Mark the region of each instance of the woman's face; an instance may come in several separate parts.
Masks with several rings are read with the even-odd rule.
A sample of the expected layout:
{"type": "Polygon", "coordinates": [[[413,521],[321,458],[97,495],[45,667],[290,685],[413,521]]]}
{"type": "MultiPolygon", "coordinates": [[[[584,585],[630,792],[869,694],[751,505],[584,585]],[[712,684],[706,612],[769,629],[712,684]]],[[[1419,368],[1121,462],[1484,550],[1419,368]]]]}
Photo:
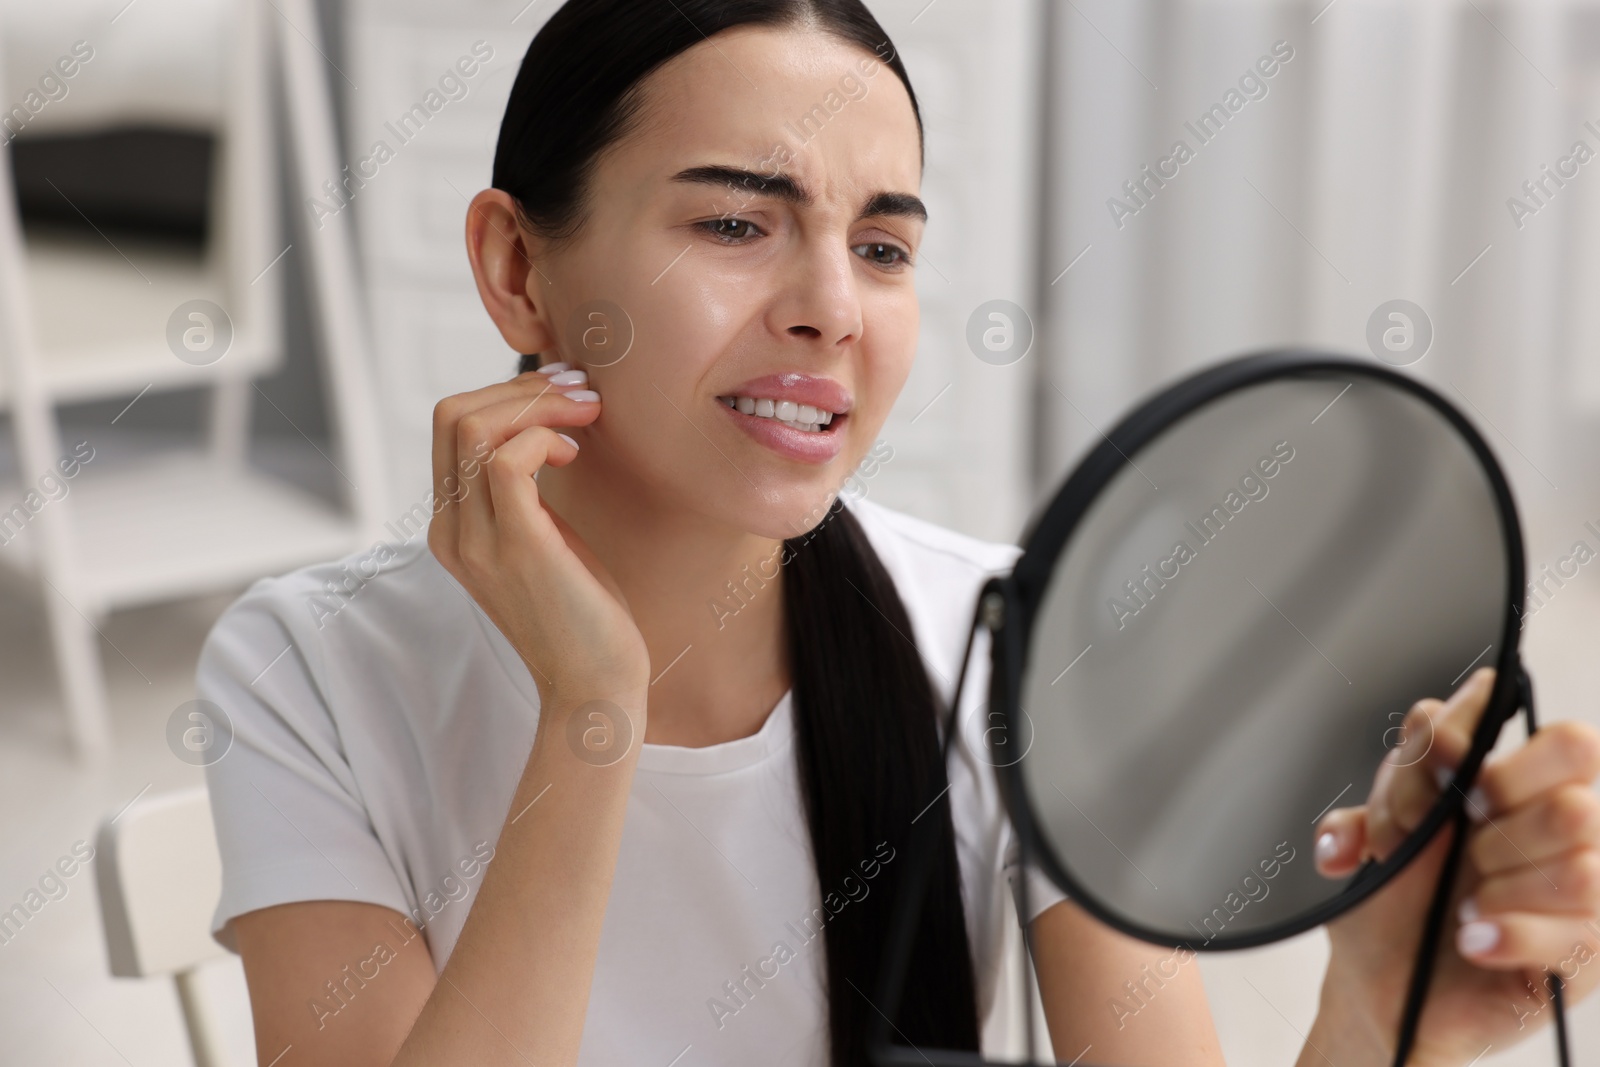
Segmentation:
{"type": "Polygon", "coordinates": [[[919,136],[908,93],[880,57],[816,32],[742,27],[705,40],[657,70],[645,81],[645,109],[632,132],[601,156],[592,181],[585,226],[573,244],[536,253],[528,286],[563,360],[586,370],[602,401],[600,418],[575,433],[583,449],[573,471],[644,496],[659,508],[689,509],[761,537],[788,538],[809,530],[872,445],[911,368],[919,324],[912,263],[922,236],[919,136]],[[839,412],[820,434],[740,411],[720,397],[781,400],[798,389],[798,402],[839,412]],[[709,167],[751,172],[747,181],[709,167]]]}

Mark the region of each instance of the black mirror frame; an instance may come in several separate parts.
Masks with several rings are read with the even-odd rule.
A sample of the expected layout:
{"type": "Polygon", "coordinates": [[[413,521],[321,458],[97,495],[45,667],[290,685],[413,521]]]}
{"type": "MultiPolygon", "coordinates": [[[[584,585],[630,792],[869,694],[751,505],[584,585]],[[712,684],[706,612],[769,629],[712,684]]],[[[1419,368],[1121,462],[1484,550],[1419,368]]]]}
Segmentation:
{"type": "Polygon", "coordinates": [[[1420,826],[1384,862],[1365,865],[1343,891],[1302,916],[1260,930],[1217,937],[1209,941],[1175,939],[1132,923],[1093,898],[1062,862],[1041,833],[1027,801],[1020,760],[998,769],[1002,795],[1024,850],[1064,892],[1103,923],[1128,935],[1165,947],[1215,951],[1237,950],[1277,942],[1328,922],[1371,895],[1407,864],[1459,808],[1486,755],[1519,703],[1519,637],[1525,585],[1524,541],[1509,484],[1485,440],[1453,405],[1419,381],[1381,364],[1312,350],[1286,349],[1249,354],[1204,369],[1169,386],[1126,416],[1075,469],[1045,510],[1038,514],[1021,539],[1024,550],[1009,578],[998,583],[1004,602],[992,647],[989,710],[1000,715],[1001,736],[1025,737],[1017,711],[1033,623],[1056,563],[1090,505],[1131,456],[1200,407],[1225,394],[1266,381],[1319,372],[1368,377],[1399,387],[1435,408],[1471,446],[1493,490],[1507,553],[1507,608],[1489,706],[1453,782],[1420,826]]]}
{"type": "MultiPolygon", "coordinates": [[[[1270,380],[1318,372],[1367,377],[1401,388],[1436,409],[1472,448],[1493,490],[1507,553],[1507,606],[1494,686],[1468,753],[1428,816],[1386,860],[1365,864],[1340,893],[1298,917],[1252,933],[1213,938],[1199,945],[1133,924],[1085,893],[1041,834],[1029,806],[1019,760],[996,766],[999,791],[1018,837],[1023,866],[1033,862],[1078,905],[1110,928],[1157,946],[1224,952],[1274,943],[1329,922],[1375,893],[1419,853],[1448,821],[1457,832],[1422,928],[1394,1062],[1407,1061],[1431,977],[1433,959],[1468,825],[1464,808],[1466,795],[1506,722],[1521,708],[1531,734],[1536,728],[1531,685],[1518,653],[1526,581],[1525,546],[1511,489],[1489,445],[1456,407],[1426,385],[1383,364],[1308,348],[1279,348],[1254,352],[1204,368],[1165,387],[1122,419],[1077,466],[1046,507],[1036,513],[1019,540],[1024,550],[1010,575],[990,579],[981,589],[944,731],[944,751],[948,757],[974,642],[980,627],[991,631],[989,711],[1001,715],[1000,737],[1024,736],[1016,711],[1032,625],[1058,558],[1091,503],[1129,457],[1197,408],[1229,392],[1270,380]]],[[[932,848],[930,821],[914,828],[908,877],[897,893],[898,906],[887,942],[869,1056],[874,1064],[946,1067],[1000,1067],[977,1052],[896,1045],[891,1034],[927,882],[932,848]]],[[[1569,1063],[1561,980],[1547,974],[1553,1002],[1559,1063],[1569,1063]]],[[[1028,1061],[1033,1063],[1033,1016],[1026,1013],[1028,1061]]],[[[1024,988],[1031,988],[1031,968],[1026,957],[1021,961],[1024,988]]],[[[1022,909],[1028,910],[1026,877],[1019,888],[1022,909]]]]}

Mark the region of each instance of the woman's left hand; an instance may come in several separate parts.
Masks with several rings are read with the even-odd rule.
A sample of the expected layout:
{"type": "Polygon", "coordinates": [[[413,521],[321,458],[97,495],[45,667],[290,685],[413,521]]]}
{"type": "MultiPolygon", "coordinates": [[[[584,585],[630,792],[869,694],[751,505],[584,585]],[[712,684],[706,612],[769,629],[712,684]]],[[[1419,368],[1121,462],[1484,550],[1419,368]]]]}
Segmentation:
{"type": "MultiPolygon", "coordinates": [[[[1469,834],[1411,1064],[1466,1064],[1486,1051],[1516,1043],[1551,1022],[1546,970],[1562,977],[1570,1004],[1600,985],[1600,799],[1591,786],[1600,768],[1600,732],[1585,723],[1562,721],[1545,726],[1516,751],[1486,762],[1468,799],[1469,834]]],[[[1355,1055],[1338,1063],[1390,1063],[1417,947],[1453,831],[1448,825],[1392,881],[1357,908],[1329,925],[1331,957],[1322,995],[1322,1011],[1308,1047],[1322,1034],[1355,1055]]],[[[1459,762],[1464,758],[1493,686],[1495,670],[1481,667],[1447,701],[1421,700],[1407,715],[1404,741],[1385,757],[1365,806],[1329,811],[1317,829],[1316,866],[1327,877],[1346,877],[1366,860],[1386,858],[1427,815],[1459,762]]]]}

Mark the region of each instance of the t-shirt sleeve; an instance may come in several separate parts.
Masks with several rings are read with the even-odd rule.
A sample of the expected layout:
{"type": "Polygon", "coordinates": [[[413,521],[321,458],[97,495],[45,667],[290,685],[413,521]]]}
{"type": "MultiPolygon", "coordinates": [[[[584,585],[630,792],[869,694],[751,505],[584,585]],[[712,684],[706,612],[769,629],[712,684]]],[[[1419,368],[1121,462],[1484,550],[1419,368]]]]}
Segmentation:
{"type": "Polygon", "coordinates": [[[1004,871],[1013,896],[1016,912],[1020,916],[1027,912],[1026,922],[1030,924],[1048,908],[1068,898],[1067,894],[1056,885],[1038,866],[1036,860],[1029,863],[1026,868],[1028,907],[1024,910],[1019,875],[1023,873],[1020,854],[1020,843],[1014,826],[1008,818],[1005,825],[1004,871]]]}
{"type": "Polygon", "coordinates": [[[343,747],[318,669],[322,651],[314,627],[290,625],[291,597],[279,578],[260,581],[222,614],[203,644],[196,671],[197,696],[219,707],[232,727],[232,741],[221,756],[205,768],[222,868],[222,892],[210,926],[213,937],[229,951],[238,952],[229,921],[240,914],[277,904],[314,900],[349,900],[380,904],[405,914],[409,907],[396,870],[374,830],[343,747]]]}

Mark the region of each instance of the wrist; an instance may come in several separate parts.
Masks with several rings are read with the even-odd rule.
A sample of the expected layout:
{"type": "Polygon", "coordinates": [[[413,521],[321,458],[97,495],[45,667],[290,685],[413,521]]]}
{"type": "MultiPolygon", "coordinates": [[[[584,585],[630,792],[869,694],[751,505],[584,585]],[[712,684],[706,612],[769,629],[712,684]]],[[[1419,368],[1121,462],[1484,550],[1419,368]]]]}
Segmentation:
{"type": "Polygon", "coordinates": [[[646,689],[642,686],[616,686],[556,683],[541,691],[538,728],[528,765],[539,763],[552,772],[578,770],[632,767],[644,737],[647,718],[646,689]]]}
{"type": "Polygon", "coordinates": [[[1382,1018],[1372,1010],[1371,997],[1353,983],[1342,980],[1331,963],[1319,999],[1318,1012],[1298,1063],[1302,1067],[1333,1062],[1343,1067],[1389,1067],[1394,1059],[1398,1022],[1382,1018]]]}

